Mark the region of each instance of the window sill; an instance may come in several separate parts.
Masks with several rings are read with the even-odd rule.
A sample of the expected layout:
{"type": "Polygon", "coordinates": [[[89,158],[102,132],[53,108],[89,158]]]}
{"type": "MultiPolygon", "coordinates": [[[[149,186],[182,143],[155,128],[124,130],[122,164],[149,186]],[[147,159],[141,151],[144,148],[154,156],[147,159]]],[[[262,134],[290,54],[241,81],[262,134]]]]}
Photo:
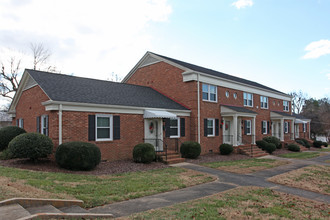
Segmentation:
{"type": "Polygon", "coordinates": [[[114,141],[111,139],[97,139],[94,141],[99,142],[105,142],[114,141]]]}
{"type": "Polygon", "coordinates": [[[213,103],[219,103],[217,101],[205,100],[204,99],[201,101],[213,103]]]}
{"type": "Polygon", "coordinates": [[[209,135],[206,137],[215,137],[215,135],[209,135]]]}
{"type": "Polygon", "coordinates": [[[171,136],[168,138],[180,138],[180,136],[171,136]]]}
{"type": "Polygon", "coordinates": [[[253,108],[253,106],[244,105],[244,107],[248,107],[253,108]]]}

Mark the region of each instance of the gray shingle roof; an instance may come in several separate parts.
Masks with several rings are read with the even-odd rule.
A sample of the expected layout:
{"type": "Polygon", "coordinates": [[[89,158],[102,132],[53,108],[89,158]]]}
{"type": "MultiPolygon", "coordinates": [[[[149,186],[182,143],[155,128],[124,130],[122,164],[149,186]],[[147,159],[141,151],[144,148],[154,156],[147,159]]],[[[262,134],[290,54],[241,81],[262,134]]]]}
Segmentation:
{"type": "Polygon", "coordinates": [[[293,113],[292,116],[296,117],[294,118],[303,119],[310,119],[308,118],[307,118],[304,116],[300,114],[293,113]]]}
{"type": "Polygon", "coordinates": [[[181,110],[188,110],[187,108],[165,96],[153,89],[149,87],[105,81],[87,78],[78,77],[66,75],[33,70],[27,69],[27,71],[30,75],[53,101],[60,101],[97,104],[114,105],[131,106],[138,107],[159,108],[181,110]]]}
{"type": "Polygon", "coordinates": [[[211,75],[238,82],[264,89],[279,93],[286,95],[288,95],[282,92],[263,85],[253,81],[248,80],[234,76],[217,71],[199,66],[185,62],[168,57],[150,52],[150,53],[170,61],[187,68],[192,70],[195,71],[211,75]]]}
{"type": "Polygon", "coordinates": [[[243,107],[234,106],[226,105],[221,105],[237,112],[245,113],[256,114],[257,114],[257,113],[253,111],[243,107]]]}
{"type": "Polygon", "coordinates": [[[271,111],[273,112],[286,117],[294,117],[294,116],[288,113],[283,112],[279,111],[271,111]]]}

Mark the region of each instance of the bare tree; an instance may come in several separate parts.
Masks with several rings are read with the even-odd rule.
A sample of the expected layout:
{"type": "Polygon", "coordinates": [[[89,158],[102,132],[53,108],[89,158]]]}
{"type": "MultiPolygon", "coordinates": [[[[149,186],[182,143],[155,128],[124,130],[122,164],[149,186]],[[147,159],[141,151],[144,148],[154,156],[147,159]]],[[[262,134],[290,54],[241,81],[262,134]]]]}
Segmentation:
{"type": "MultiPolygon", "coordinates": [[[[45,48],[43,44],[41,43],[31,43],[30,46],[31,52],[32,50],[33,58],[33,69],[36,70],[40,70],[40,67],[48,61],[51,55],[51,51],[50,53],[49,49],[45,48]]],[[[48,69],[48,70],[52,68],[50,67],[46,68],[48,69]]]]}
{"type": "Polygon", "coordinates": [[[297,92],[295,91],[289,93],[292,97],[292,111],[297,114],[300,114],[301,111],[303,106],[304,106],[305,102],[308,98],[308,95],[300,90],[300,91],[297,92]]]}
{"type": "Polygon", "coordinates": [[[10,60],[10,67],[8,71],[5,67],[4,63],[1,63],[0,82],[0,91],[1,96],[11,99],[12,99],[13,95],[12,94],[16,92],[18,88],[18,77],[20,68],[21,60],[16,60],[15,57],[11,57],[10,60]]]}

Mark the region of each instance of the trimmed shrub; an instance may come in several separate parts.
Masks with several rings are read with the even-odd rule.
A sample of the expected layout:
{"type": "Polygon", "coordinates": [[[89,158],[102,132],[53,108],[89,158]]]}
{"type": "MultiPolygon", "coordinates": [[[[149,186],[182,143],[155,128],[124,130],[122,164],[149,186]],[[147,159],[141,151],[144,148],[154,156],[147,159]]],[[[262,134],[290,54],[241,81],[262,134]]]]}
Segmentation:
{"type": "Polygon", "coordinates": [[[11,153],[8,149],[9,148],[6,149],[1,152],[0,153],[0,160],[8,160],[13,158],[12,154],[11,153]]]}
{"type": "Polygon", "coordinates": [[[17,136],[21,134],[25,133],[27,132],[23,129],[19,127],[15,126],[6,126],[8,127],[1,128],[0,131],[0,151],[5,150],[8,146],[10,141],[16,137],[17,136]]]}
{"type": "Polygon", "coordinates": [[[155,161],[156,155],[155,150],[153,145],[148,143],[142,143],[136,145],[133,150],[133,160],[138,163],[151,163],[154,159],[155,161]]]}
{"type": "Polygon", "coordinates": [[[267,153],[272,154],[272,151],[273,153],[276,149],[276,148],[275,144],[271,143],[267,143],[264,148],[263,151],[264,149],[267,153]]]}
{"type": "Polygon", "coordinates": [[[257,142],[256,140],[256,145],[263,150],[265,149],[265,146],[269,143],[263,140],[258,140],[257,142]]]}
{"type": "Polygon", "coordinates": [[[58,146],[56,150],[55,157],[56,162],[60,167],[71,170],[91,170],[99,164],[101,160],[101,153],[99,148],[94,144],[85,142],[81,142],[77,141],[78,142],[70,142],[64,143],[58,146]]]}
{"type": "Polygon", "coordinates": [[[327,142],[323,142],[322,144],[324,147],[328,147],[328,143],[327,142]]]}
{"type": "Polygon", "coordinates": [[[313,144],[314,147],[317,148],[321,148],[321,147],[323,143],[322,141],[314,141],[313,144]]]}
{"type": "Polygon", "coordinates": [[[228,155],[232,153],[233,151],[234,150],[232,145],[228,144],[221,144],[219,148],[221,156],[222,155],[228,155]]]}
{"type": "Polygon", "coordinates": [[[16,136],[9,144],[8,149],[12,155],[13,158],[29,158],[33,160],[36,160],[40,158],[44,158],[51,154],[53,149],[53,145],[52,140],[48,137],[42,134],[36,133],[23,133],[23,134],[16,136]]]}
{"type": "Polygon", "coordinates": [[[297,139],[296,140],[297,143],[302,145],[306,147],[306,148],[310,148],[311,146],[309,142],[305,139],[301,138],[297,139]]]}
{"type": "Polygon", "coordinates": [[[269,136],[265,137],[262,139],[268,143],[273,143],[275,145],[277,149],[281,149],[282,146],[280,140],[276,137],[272,136],[269,136]]]}
{"type": "Polygon", "coordinates": [[[296,152],[299,152],[300,151],[300,147],[298,145],[294,144],[290,144],[289,146],[288,144],[288,150],[296,152]]]}
{"type": "Polygon", "coordinates": [[[187,142],[182,143],[180,148],[180,152],[183,158],[187,158],[194,159],[198,157],[200,155],[201,151],[201,147],[199,143],[197,142],[189,141],[185,141],[187,142]]]}
{"type": "Polygon", "coordinates": [[[297,143],[303,146],[306,144],[302,141],[303,140],[298,139],[297,138],[296,143],[297,143]]]}

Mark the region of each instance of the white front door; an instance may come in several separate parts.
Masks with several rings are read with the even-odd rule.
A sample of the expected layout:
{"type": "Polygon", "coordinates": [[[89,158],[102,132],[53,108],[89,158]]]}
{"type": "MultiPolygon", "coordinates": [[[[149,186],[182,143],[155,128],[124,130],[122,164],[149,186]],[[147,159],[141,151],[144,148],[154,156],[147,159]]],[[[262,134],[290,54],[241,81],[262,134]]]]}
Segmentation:
{"type": "Polygon", "coordinates": [[[144,120],[144,124],[145,130],[144,128],[145,138],[145,143],[149,143],[153,145],[154,146],[156,151],[163,151],[163,132],[162,119],[154,118],[156,119],[146,119],[144,120]]]}
{"type": "Polygon", "coordinates": [[[231,132],[230,129],[231,131],[230,126],[231,128],[230,123],[231,125],[230,121],[226,121],[225,120],[224,125],[223,131],[224,129],[223,136],[223,142],[228,144],[232,144],[231,132]]]}

